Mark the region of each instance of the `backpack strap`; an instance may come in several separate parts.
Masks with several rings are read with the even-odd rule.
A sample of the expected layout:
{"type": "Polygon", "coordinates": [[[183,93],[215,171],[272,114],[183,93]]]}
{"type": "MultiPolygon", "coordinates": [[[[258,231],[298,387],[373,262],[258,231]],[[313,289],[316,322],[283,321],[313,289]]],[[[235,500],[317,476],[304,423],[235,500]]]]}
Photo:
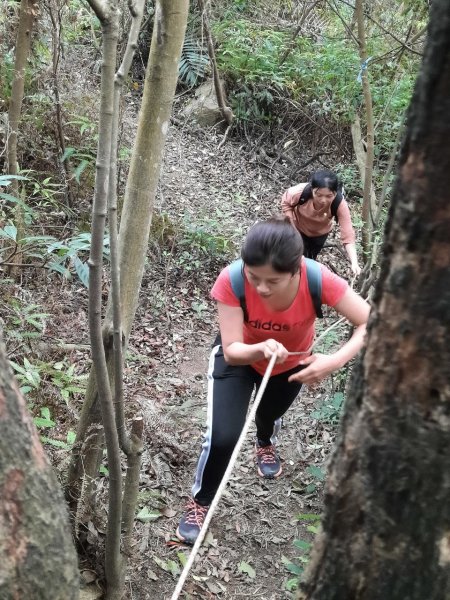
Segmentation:
{"type": "MultiPolygon", "coordinates": [[[[306,265],[307,277],[309,290],[315,311],[318,318],[324,318],[321,307],[322,303],[322,275],[319,263],[311,259],[304,258],[306,265]]],[[[244,265],[242,259],[238,259],[229,265],[229,270],[230,280],[233,292],[238,299],[244,315],[244,321],[248,323],[248,313],[245,296],[245,283],[243,271],[244,265]]]]}
{"type": "Polygon", "coordinates": [[[244,321],[247,322],[248,320],[248,313],[246,304],[245,293],[245,283],[243,270],[244,264],[242,259],[238,259],[231,263],[228,268],[229,270],[230,280],[233,292],[238,299],[239,300],[244,317],[244,321]]]}
{"type": "Polygon", "coordinates": [[[297,206],[300,206],[306,203],[310,198],[305,198],[305,193],[307,186],[308,188],[309,183],[306,183],[299,197],[297,202],[297,206]]]}
{"type": "Polygon", "coordinates": [[[333,200],[330,207],[331,211],[331,215],[335,218],[336,222],[338,222],[338,218],[337,213],[340,204],[344,198],[344,188],[342,187],[340,194],[337,194],[333,200]]]}
{"type": "Polygon", "coordinates": [[[306,265],[307,277],[309,290],[315,311],[318,318],[323,318],[323,315],[321,307],[322,303],[322,275],[319,263],[311,259],[304,257],[306,265]]]}

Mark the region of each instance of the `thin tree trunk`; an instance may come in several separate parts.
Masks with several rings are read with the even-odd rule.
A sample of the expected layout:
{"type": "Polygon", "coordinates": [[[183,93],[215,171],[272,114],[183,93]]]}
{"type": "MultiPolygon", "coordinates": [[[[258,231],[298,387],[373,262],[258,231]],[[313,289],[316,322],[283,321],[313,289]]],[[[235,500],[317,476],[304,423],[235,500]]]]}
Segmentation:
{"type": "Polygon", "coordinates": [[[138,417],[133,421],[130,439],[130,450],[127,457],[127,470],[124,488],[124,492],[122,518],[123,541],[125,556],[131,555],[132,549],[132,541],[134,521],[136,510],[139,488],[141,457],[144,448],[142,439],[144,423],[142,417],[138,417]]]}
{"type": "MultiPolygon", "coordinates": [[[[361,122],[359,117],[357,114],[351,126],[352,143],[357,164],[364,190],[365,186],[367,162],[367,151],[363,141],[361,129],[361,122]]],[[[370,187],[370,200],[369,207],[377,207],[377,199],[372,184],[370,187]]],[[[369,208],[369,215],[371,210],[370,208],[369,208]]]]}
{"type": "Polygon", "coordinates": [[[59,64],[61,53],[61,13],[62,9],[58,4],[57,0],[49,0],[47,7],[47,11],[51,20],[52,24],[51,34],[52,38],[52,84],[55,101],[55,137],[59,148],[60,154],[59,165],[62,169],[65,182],[65,188],[66,204],[69,209],[74,208],[74,196],[71,184],[73,171],[70,158],[65,156],[66,147],[59,89],[59,64]]]}
{"type": "Polygon", "coordinates": [[[123,384],[123,363],[122,312],[120,285],[120,271],[118,245],[117,177],[117,151],[120,110],[120,101],[123,84],[131,66],[143,17],[144,5],[145,0],[141,0],[132,6],[132,21],[126,48],[123,59],[114,81],[114,101],[112,135],[109,181],[109,204],[108,208],[109,220],[110,253],[111,269],[111,294],[110,294],[113,329],[114,375],[114,400],[116,424],[121,449],[127,455],[131,452],[132,448],[126,433],[124,413],[123,384]]]}
{"type": "Polygon", "coordinates": [[[370,86],[367,73],[367,64],[368,57],[366,43],[366,37],[364,19],[363,0],[355,0],[355,9],[358,31],[359,52],[361,63],[361,76],[366,114],[366,156],[365,160],[362,214],[363,225],[362,232],[362,242],[364,262],[367,261],[372,234],[372,210],[371,199],[372,179],[374,156],[374,125],[372,101],[370,86]]]}
{"type": "MultiPolygon", "coordinates": [[[[24,93],[25,75],[27,62],[30,51],[32,30],[38,7],[38,0],[21,0],[19,14],[19,21],[16,40],[14,73],[8,115],[7,150],[7,173],[13,175],[17,175],[19,171],[18,160],[18,132],[24,93]]],[[[23,218],[21,205],[17,205],[17,241],[23,236],[23,218]]],[[[19,183],[17,179],[12,179],[11,186],[11,192],[14,197],[19,198],[19,183]]],[[[20,250],[12,258],[12,262],[18,264],[22,262],[22,256],[20,250]]],[[[9,271],[14,275],[14,267],[9,271]]]]}
{"type": "Polygon", "coordinates": [[[114,99],[114,80],[116,65],[118,34],[118,10],[114,2],[106,6],[91,3],[102,25],[103,53],[101,76],[101,95],[98,148],[97,153],[95,191],[92,212],[92,223],[91,246],[89,261],[89,327],[93,362],[99,394],[100,407],[105,438],[108,463],[109,481],[108,514],[107,531],[105,543],[105,573],[107,588],[107,600],[120,600],[123,594],[123,570],[120,551],[122,492],[122,475],[118,436],[116,426],[112,395],[103,342],[102,323],[102,284],[103,256],[108,186],[110,171],[114,99]]]}
{"type": "Polygon", "coordinates": [[[122,504],[123,560],[123,568],[126,569],[128,558],[131,553],[133,528],[139,487],[140,469],[143,446],[142,440],[143,432],[143,417],[134,417],[131,435],[127,436],[124,411],[123,376],[123,359],[122,312],[120,286],[120,273],[118,243],[117,186],[117,150],[121,92],[124,81],[130,69],[142,21],[144,9],[144,0],[141,0],[134,5],[130,5],[132,20],[127,45],[122,62],[115,78],[114,87],[114,103],[111,154],[109,182],[109,213],[111,276],[111,305],[113,328],[113,346],[114,404],[116,425],[120,447],[127,457],[127,472],[125,480],[122,504]]]}
{"type": "Polygon", "coordinates": [[[221,113],[228,127],[232,124],[234,116],[230,107],[226,105],[225,96],[217,65],[214,48],[214,44],[203,0],[198,0],[199,7],[202,13],[202,22],[207,42],[208,52],[213,72],[213,79],[217,102],[221,113]]]}
{"type": "Polygon", "coordinates": [[[450,120],[442,117],[450,113],[450,13],[448,0],[433,0],[427,44],[421,71],[412,100],[386,232],[385,253],[381,276],[377,286],[364,361],[359,362],[353,378],[338,446],[332,460],[326,489],[323,530],[318,538],[300,599],[312,600],[448,600],[450,593],[450,377],[450,209],[448,190],[450,120]]]}
{"type": "Polygon", "coordinates": [[[43,450],[36,430],[8,363],[3,343],[0,339],[0,599],[77,600],[79,590],[77,558],[68,524],[68,515],[60,486],[43,450]]]}

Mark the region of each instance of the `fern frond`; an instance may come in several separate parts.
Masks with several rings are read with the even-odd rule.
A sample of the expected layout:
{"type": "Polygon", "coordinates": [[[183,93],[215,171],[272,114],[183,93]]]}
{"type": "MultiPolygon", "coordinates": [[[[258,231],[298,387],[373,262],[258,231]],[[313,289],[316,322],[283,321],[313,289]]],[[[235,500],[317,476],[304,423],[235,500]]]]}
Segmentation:
{"type": "Polygon", "coordinates": [[[206,49],[201,44],[199,40],[192,34],[187,34],[185,38],[179,63],[179,78],[182,83],[191,87],[195,86],[199,80],[203,79],[207,76],[209,69],[209,57],[206,49]]]}

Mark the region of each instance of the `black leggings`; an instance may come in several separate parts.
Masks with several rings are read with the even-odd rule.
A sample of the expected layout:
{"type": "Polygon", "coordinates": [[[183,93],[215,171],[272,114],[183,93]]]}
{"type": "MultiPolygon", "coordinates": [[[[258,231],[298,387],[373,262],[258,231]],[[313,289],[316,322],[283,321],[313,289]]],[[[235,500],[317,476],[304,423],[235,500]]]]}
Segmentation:
{"type": "Polygon", "coordinates": [[[315,259],[322,249],[326,241],[328,234],[320,236],[313,237],[307,236],[300,231],[303,240],[304,246],[304,251],[303,255],[307,258],[315,259]]]}
{"type": "MultiPolygon", "coordinates": [[[[244,426],[251,397],[254,387],[259,388],[263,377],[250,366],[230,366],[225,362],[221,344],[213,348],[210,358],[208,373],[208,400],[207,427],[197,468],[192,495],[201,506],[210,504],[222,479],[232,453],[244,426]]],[[[270,377],[255,417],[258,439],[263,446],[273,442],[281,426],[281,418],[291,405],[301,389],[301,383],[288,383],[287,377],[305,367],[299,366],[288,371],[270,377]]]]}

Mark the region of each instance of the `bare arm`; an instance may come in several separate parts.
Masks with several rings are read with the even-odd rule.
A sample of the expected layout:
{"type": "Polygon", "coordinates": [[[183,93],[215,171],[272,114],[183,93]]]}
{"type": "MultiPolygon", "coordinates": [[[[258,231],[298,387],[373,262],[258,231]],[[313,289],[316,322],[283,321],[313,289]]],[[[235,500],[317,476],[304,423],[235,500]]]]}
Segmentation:
{"type": "Polygon", "coordinates": [[[359,275],[361,271],[361,267],[359,266],[357,254],[356,247],[355,243],[348,243],[344,245],[344,246],[350,262],[352,271],[355,276],[359,275]]]}
{"type": "Polygon", "coordinates": [[[243,313],[241,307],[233,307],[217,301],[219,322],[222,344],[225,360],[229,365],[247,365],[265,358],[268,359],[272,356],[273,352],[277,352],[278,356],[277,362],[280,363],[287,359],[288,353],[284,346],[275,340],[271,339],[255,344],[245,344],[243,340],[243,313]]]}
{"type": "Polygon", "coordinates": [[[296,217],[294,213],[294,208],[297,204],[302,193],[307,183],[301,183],[292,187],[285,191],[282,197],[281,204],[281,209],[284,215],[288,216],[295,227],[296,225],[296,217]]]}
{"type": "Polygon", "coordinates": [[[281,209],[284,215],[289,217],[289,218],[293,223],[294,221],[293,208],[291,204],[291,200],[287,190],[283,195],[282,197],[281,204],[281,209]]]}
{"type": "Polygon", "coordinates": [[[354,275],[359,275],[361,271],[358,260],[355,242],[355,232],[351,220],[350,212],[347,201],[343,199],[338,208],[337,213],[341,235],[341,240],[344,245],[347,254],[350,262],[352,271],[354,275]]]}
{"type": "Polygon", "coordinates": [[[366,325],[370,310],[370,305],[352,290],[348,289],[341,300],[336,304],[335,308],[338,313],[346,317],[355,327],[353,334],[349,341],[342,345],[340,349],[330,355],[314,354],[298,364],[308,365],[306,368],[290,377],[288,381],[295,381],[309,384],[319,382],[334,371],[339,369],[354,357],[364,345],[364,338],[366,330],[366,325]]]}

